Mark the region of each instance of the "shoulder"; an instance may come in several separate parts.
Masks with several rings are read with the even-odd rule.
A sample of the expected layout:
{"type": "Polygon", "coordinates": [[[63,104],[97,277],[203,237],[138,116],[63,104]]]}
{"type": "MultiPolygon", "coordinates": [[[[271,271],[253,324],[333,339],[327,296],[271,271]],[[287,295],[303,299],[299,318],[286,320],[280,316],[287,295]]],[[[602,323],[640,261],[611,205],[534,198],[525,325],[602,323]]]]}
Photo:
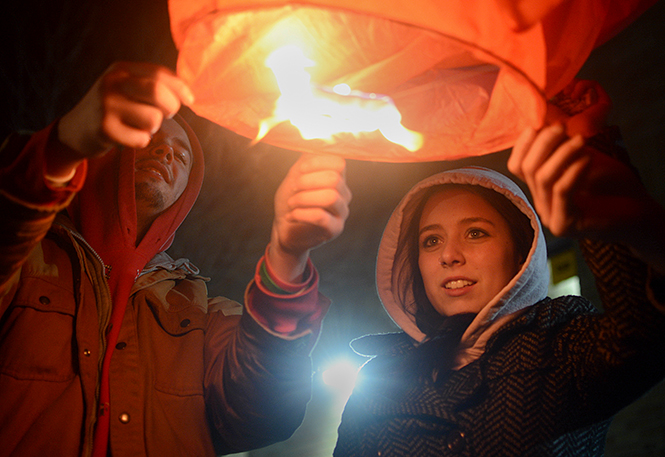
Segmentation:
{"type": "Polygon", "coordinates": [[[490,339],[487,344],[486,355],[504,353],[511,358],[516,354],[521,354],[518,358],[525,359],[524,354],[529,353],[536,357],[544,351],[548,352],[555,340],[568,333],[568,329],[575,326],[575,322],[589,321],[587,318],[600,314],[598,310],[584,296],[561,296],[554,299],[546,298],[527,309],[523,314],[501,327],[490,339]]]}
{"type": "Polygon", "coordinates": [[[599,310],[595,307],[585,298],[581,296],[571,295],[554,298],[546,298],[527,309],[521,316],[506,325],[501,331],[505,331],[517,328],[531,327],[541,329],[545,329],[555,327],[566,323],[580,316],[598,314],[599,310]]]}

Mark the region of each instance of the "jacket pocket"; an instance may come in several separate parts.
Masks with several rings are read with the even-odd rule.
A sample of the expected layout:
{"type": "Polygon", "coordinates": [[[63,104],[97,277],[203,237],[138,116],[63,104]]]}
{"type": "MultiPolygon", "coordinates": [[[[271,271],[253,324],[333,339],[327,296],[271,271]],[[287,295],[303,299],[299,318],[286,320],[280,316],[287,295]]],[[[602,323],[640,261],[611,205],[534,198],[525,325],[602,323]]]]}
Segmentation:
{"type": "Polygon", "coordinates": [[[203,395],[205,328],[208,316],[200,307],[195,305],[196,300],[190,296],[182,294],[175,288],[160,292],[158,288],[143,293],[157,325],[154,331],[149,331],[152,363],[155,372],[154,385],[157,390],[170,395],[180,396],[203,395]]]}
{"type": "MultiPolygon", "coordinates": [[[[182,396],[203,395],[204,359],[203,349],[205,342],[205,335],[202,328],[195,328],[177,335],[163,330],[152,334],[152,345],[155,349],[152,354],[155,373],[154,385],[157,390],[167,394],[182,396]]],[[[190,322],[195,320],[181,315],[176,320],[193,326],[190,322]]]]}
{"type": "Polygon", "coordinates": [[[76,376],[74,331],[76,306],[73,291],[65,289],[54,283],[38,277],[25,277],[15,295],[11,304],[2,317],[2,326],[0,330],[0,372],[16,379],[54,381],[59,382],[69,380],[76,376]]]}

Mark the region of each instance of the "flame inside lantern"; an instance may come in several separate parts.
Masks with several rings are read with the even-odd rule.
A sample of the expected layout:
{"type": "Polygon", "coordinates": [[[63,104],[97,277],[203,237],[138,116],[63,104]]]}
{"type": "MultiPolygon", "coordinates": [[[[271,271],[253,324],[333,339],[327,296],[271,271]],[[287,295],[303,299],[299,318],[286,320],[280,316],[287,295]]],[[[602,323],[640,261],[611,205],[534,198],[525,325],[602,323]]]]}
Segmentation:
{"type": "Polygon", "coordinates": [[[306,68],[314,66],[315,62],[305,56],[301,49],[294,45],[287,45],[271,53],[266,60],[266,66],[270,68],[275,76],[281,95],[277,100],[272,116],[261,121],[255,141],[259,141],[274,127],[283,122],[289,122],[299,130],[301,136],[306,140],[317,139],[333,142],[335,134],[350,133],[356,135],[378,131],[388,140],[412,152],[420,149],[423,143],[423,136],[419,133],[408,129],[401,124],[401,115],[390,96],[352,90],[347,84],[339,84],[331,88],[313,83],[306,68]]]}

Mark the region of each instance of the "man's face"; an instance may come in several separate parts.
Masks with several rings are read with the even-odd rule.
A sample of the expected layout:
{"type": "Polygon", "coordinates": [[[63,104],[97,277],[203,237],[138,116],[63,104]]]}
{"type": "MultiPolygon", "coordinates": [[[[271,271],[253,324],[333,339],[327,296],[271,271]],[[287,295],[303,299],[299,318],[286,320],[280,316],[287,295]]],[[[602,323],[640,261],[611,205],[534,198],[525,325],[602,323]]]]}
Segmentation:
{"type": "Polygon", "coordinates": [[[143,211],[148,218],[157,216],[172,205],[180,196],[186,188],[193,161],[190,142],[183,128],[175,121],[171,119],[166,119],[147,147],[136,151],[135,162],[135,186],[137,206],[137,211],[143,211]]]}

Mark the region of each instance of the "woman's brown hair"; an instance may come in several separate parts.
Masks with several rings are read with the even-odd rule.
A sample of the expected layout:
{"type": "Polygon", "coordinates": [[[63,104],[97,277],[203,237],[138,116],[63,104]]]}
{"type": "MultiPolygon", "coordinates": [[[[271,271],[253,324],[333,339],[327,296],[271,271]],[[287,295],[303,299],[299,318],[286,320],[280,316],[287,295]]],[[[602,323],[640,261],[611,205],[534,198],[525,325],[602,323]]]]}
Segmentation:
{"type": "Polygon", "coordinates": [[[519,264],[523,264],[527,257],[534,238],[534,232],[528,217],[522,212],[505,196],[491,189],[479,185],[461,184],[442,184],[425,189],[421,194],[411,205],[412,211],[405,210],[405,214],[411,214],[410,219],[403,221],[397,246],[393,268],[393,276],[396,280],[397,293],[405,312],[414,316],[415,322],[420,331],[430,338],[436,335],[441,328],[446,317],[438,313],[427,297],[418,262],[419,250],[418,244],[420,221],[425,205],[432,195],[448,189],[461,189],[477,194],[497,210],[509,225],[519,264]]]}

